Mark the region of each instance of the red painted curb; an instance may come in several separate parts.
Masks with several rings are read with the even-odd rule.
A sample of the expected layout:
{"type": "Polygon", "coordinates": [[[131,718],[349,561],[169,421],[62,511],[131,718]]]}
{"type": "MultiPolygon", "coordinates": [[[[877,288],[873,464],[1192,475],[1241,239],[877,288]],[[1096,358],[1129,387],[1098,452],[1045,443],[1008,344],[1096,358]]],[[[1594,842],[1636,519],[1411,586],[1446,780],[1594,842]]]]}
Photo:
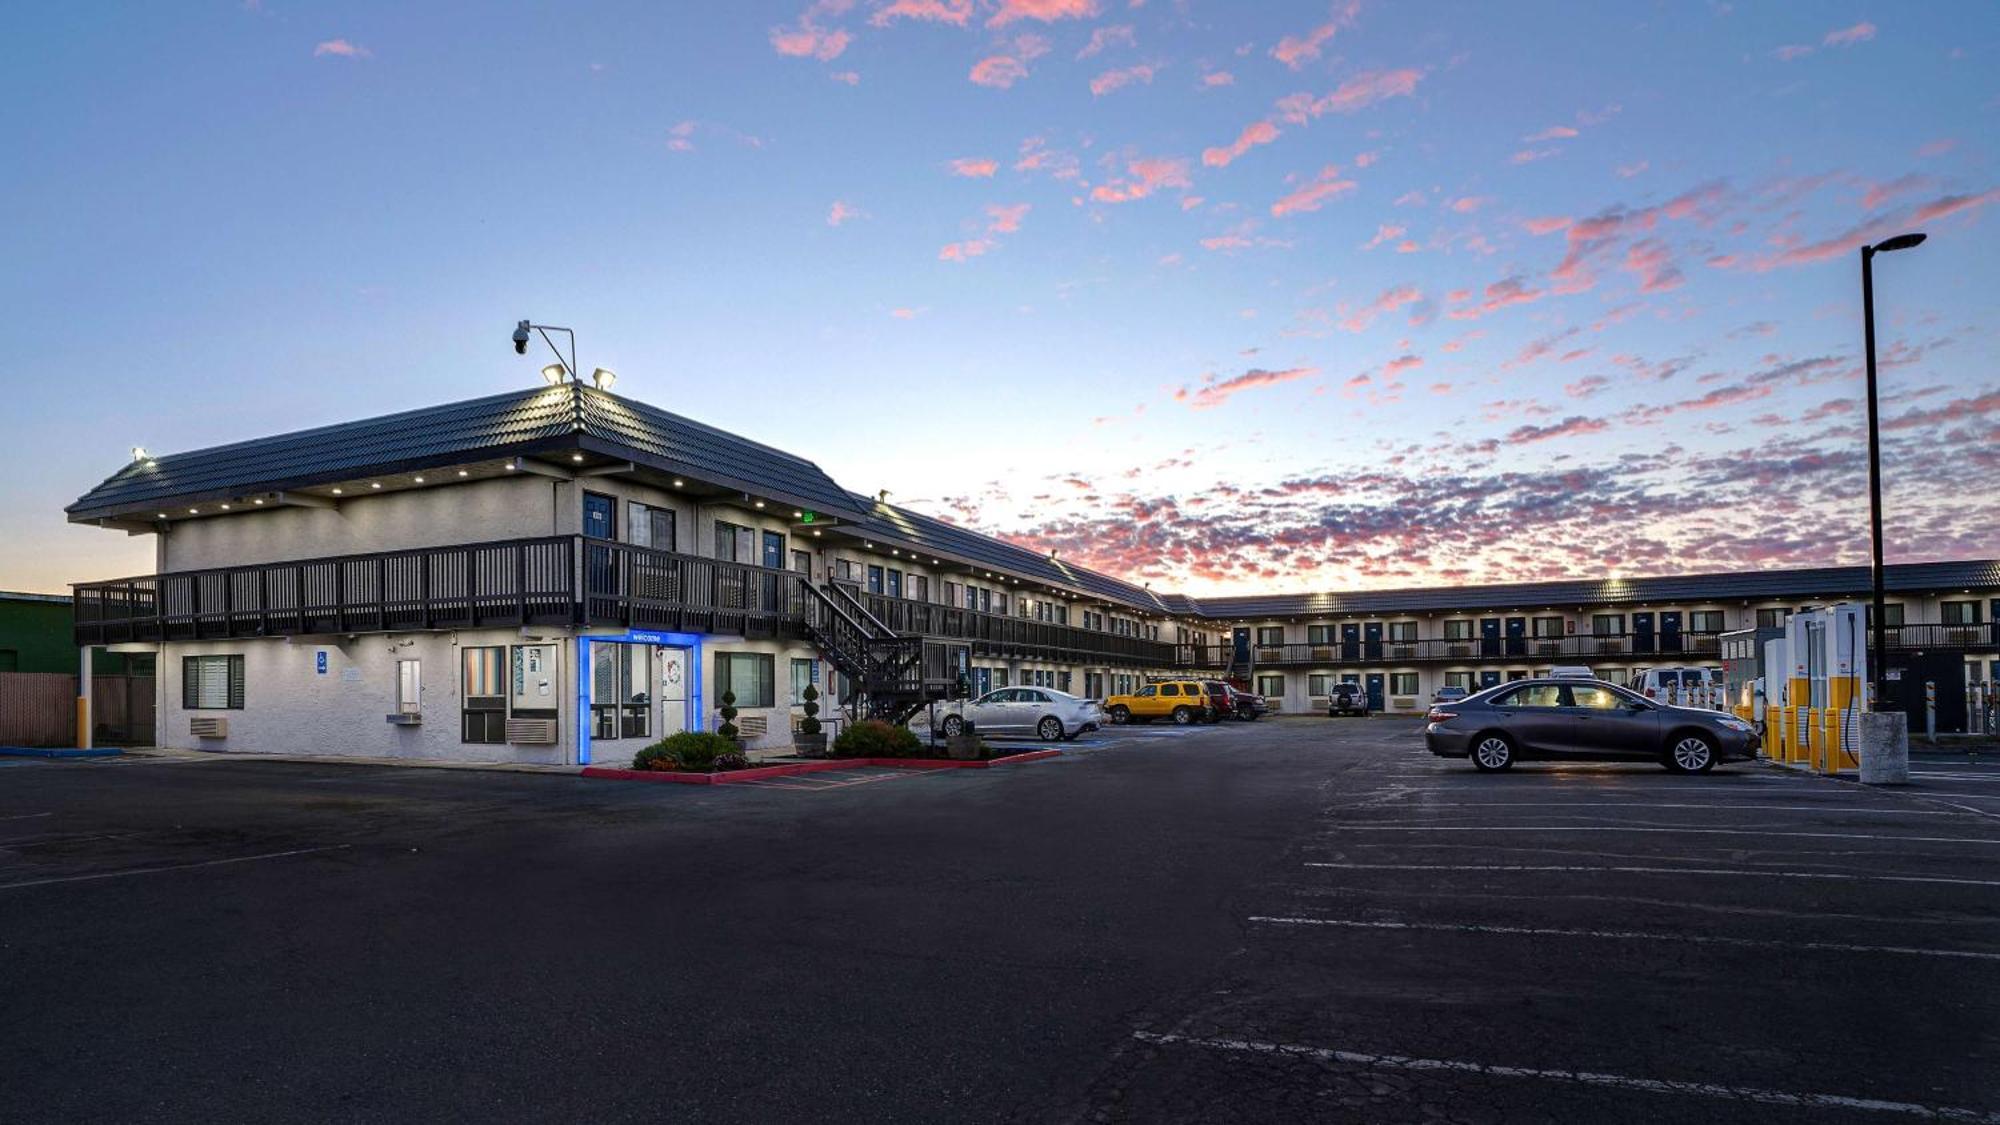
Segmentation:
{"type": "Polygon", "coordinates": [[[581,771],[581,776],[601,779],[699,785],[716,785],[834,770],[868,767],[912,769],[985,769],[995,765],[1041,760],[1062,754],[1060,749],[1047,749],[994,759],[966,761],[938,759],[870,758],[829,759],[714,773],[638,770],[588,766],[581,771]]]}

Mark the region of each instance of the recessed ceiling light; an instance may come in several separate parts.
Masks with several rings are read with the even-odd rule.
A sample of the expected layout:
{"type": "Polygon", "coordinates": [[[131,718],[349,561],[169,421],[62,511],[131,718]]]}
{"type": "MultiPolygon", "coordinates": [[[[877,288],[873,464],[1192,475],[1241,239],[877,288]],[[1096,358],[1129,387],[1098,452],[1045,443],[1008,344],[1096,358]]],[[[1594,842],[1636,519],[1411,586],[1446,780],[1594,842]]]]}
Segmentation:
{"type": "Polygon", "coordinates": [[[253,498],[253,504],[259,506],[263,505],[265,501],[261,498],[253,498]]]}
{"type": "Polygon", "coordinates": [[[168,513],[164,512],[158,513],[158,518],[163,520],[169,518],[168,513]]]}
{"type": "Polygon", "coordinates": [[[378,482],[370,482],[370,489],[379,489],[383,486],[378,482]]]}
{"type": "Polygon", "coordinates": [[[462,478],[469,476],[469,471],[464,469],[457,470],[457,475],[462,478]]]}
{"type": "Polygon", "coordinates": [[[513,471],[518,469],[518,462],[511,461],[505,464],[506,470],[513,471]]]}
{"type": "Polygon", "coordinates": [[[580,453],[573,453],[570,459],[574,462],[581,462],[584,460],[584,456],[580,453]]]}
{"type": "Polygon", "coordinates": [[[220,509],[226,511],[231,510],[231,505],[227,503],[220,504],[220,509]]]}
{"type": "Polygon", "coordinates": [[[821,534],[821,530],[815,529],[812,534],[816,537],[819,537],[821,534]]]}
{"type": "Polygon", "coordinates": [[[342,495],[344,490],[338,487],[335,487],[330,490],[335,495],[342,495]]]}
{"type": "Polygon", "coordinates": [[[795,509],[794,514],[794,518],[803,518],[803,512],[795,509]]]}
{"type": "Polygon", "coordinates": [[[421,476],[413,476],[413,482],[419,484],[425,483],[425,478],[421,476]]]}
{"type": "Polygon", "coordinates": [[[680,479],[676,479],[672,482],[674,487],[684,487],[684,481],[680,479]]]}
{"type": "Polygon", "coordinates": [[[198,514],[198,509],[193,507],[189,508],[189,514],[198,514]]]}
{"type": "Polygon", "coordinates": [[[754,501],[754,507],[758,509],[762,509],[766,506],[764,501],[760,500],[754,501]]]}

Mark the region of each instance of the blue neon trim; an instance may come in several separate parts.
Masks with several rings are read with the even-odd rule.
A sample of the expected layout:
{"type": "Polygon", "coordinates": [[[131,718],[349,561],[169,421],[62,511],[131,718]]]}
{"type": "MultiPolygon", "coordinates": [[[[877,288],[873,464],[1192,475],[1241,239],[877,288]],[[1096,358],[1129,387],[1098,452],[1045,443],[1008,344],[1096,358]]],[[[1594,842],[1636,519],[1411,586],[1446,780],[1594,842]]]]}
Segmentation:
{"type": "Polygon", "coordinates": [[[578,764],[587,766],[593,762],[591,726],[592,683],[590,647],[594,643],[646,644],[689,650],[692,669],[690,680],[691,721],[687,729],[703,730],[702,653],[704,634],[634,630],[621,635],[581,635],[577,636],[578,718],[577,722],[578,764]]]}

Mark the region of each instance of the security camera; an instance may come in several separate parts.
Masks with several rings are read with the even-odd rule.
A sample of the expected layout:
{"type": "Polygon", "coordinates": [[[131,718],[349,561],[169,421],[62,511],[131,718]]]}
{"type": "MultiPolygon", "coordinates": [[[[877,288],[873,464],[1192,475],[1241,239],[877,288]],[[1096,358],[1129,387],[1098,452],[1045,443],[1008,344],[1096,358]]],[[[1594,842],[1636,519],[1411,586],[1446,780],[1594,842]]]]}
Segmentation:
{"type": "Polygon", "coordinates": [[[524,355],[528,347],[530,340],[529,328],[531,323],[527,320],[520,320],[512,336],[513,344],[517,355],[524,355]]]}

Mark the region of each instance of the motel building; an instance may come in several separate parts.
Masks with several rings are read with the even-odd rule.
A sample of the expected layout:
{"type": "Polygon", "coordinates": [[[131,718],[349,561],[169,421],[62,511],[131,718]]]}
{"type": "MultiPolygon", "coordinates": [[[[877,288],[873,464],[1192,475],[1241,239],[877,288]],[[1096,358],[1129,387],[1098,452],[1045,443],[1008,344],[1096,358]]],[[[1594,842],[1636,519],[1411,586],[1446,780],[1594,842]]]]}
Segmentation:
{"type": "MultiPolygon", "coordinates": [[[[1361,682],[1380,711],[1420,712],[1440,685],[1477,687],[1580,663],[1615,681],[1648,666],[1718,663],[1720,633],[1781,622],[1794,609],[1867,596],[1866,567],[1365,592],[1201,598],[1161,593],[845,489],[808,460],[575,381],[202,450],[134,459],[66,509],[71,521],[154,538],[157,562],[149,575],[75,585],[75,630],[87,686],[92,650],[155,654],[158,743],[173,748],[495,762],[625,765],[639,748],[680,729],[715,729],[724,692],[734,693],[738,725],[752,753],[788,751],[806,685],[820,688],[824,720],[862,713],[904,719],[934,699],[1031,684],[1101,699],[1162,675],[1229,676],[1254,687],[1281,713],[1322,711],[1331,682],[1361,682]]],[[[2000,560],[1889,567],[1891,666],[1901,650],[1955,653],[1968,681],[2000,677],[2000,560]]]]}

